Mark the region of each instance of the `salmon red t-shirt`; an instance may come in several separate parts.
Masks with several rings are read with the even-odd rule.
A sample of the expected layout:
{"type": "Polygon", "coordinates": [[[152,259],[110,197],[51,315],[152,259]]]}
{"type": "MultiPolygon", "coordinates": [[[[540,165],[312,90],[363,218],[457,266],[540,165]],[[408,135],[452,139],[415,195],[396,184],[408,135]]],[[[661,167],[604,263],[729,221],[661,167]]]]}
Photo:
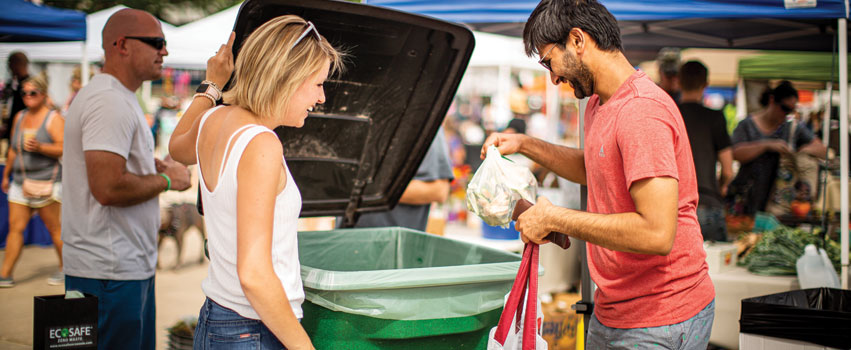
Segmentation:
{"type": "Polygon", "coordinates": [[[639,180],[656,177],[670,177],[678,180],[679,189],[677,230],[672,250],[667,256],[649,255],[614,251],[589,243],[587,255],[591,277],[597,285],[594,313],[601,323],[612,328],[654,327],[678,323],[695,316],[714,299],[715,291],[709,276],[700,228],[696,215],[698,192],[691,150],[683,120],[673,100],[641,71],[637,71],[627,79],[604,105],[599,105],[599,95],[593,95],[588,102],[585,130],[586,138],[584,152],[588,193],[588,212],[607,214],[635,212],[636,208],[629,191],[631,185],[639,180]]]}

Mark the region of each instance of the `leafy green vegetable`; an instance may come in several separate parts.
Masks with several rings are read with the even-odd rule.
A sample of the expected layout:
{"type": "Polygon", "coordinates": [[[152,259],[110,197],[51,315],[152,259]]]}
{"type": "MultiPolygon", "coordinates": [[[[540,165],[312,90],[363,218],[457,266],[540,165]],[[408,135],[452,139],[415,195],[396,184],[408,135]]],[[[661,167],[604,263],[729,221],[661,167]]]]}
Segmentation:
{"type": "MultiPolygon", "coordinates": [[[[817,247],[822,247],[819,236],[805,231],[784,226],[780,226],[776,229],[764,233],[762,237],[747,256],[742,261],[742,265],[747,267],[750,272],[763,275],[796,275],[796,261],[803,254],[805,245],[813,244],[817,247]]],[[[826,242],[825,250],[834,267],[838,271],[840,267],[840,248],[838,243],[828,238],[826,242]]]]}

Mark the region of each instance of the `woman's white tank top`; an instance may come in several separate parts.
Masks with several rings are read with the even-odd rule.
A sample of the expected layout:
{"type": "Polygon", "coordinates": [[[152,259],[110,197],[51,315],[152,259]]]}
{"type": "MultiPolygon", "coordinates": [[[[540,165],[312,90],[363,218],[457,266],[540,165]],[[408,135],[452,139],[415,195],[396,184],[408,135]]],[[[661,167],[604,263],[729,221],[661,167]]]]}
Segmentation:
{"type": "MultiPolygon", "coordinates": [[[[238,164],[247,145],[257,134],[274,131],[259,125],[246,125],[234,132],[228,140],[219,175],[218,182],[214,190],[210,193],[199,167],[200,187],[210,259],[207,278],[202,282],[202,290],[209,298],[247,318],[259,319],[257,312],[253,309],[244,294],[239,281],[236,264],[237,260],[237,174],[238,164]],[[233,141],[234,145],[229,154],[227,150],[233,141]]],[[[286,165],[282,154],[282,158],[287,178],[286,188],[276,197],[275,203],[272,245],[272,262],[274,270],[281,282],[296,317],[302,318],[301,304],[305,301],[298,255],[297,232],[297,222],[301,207],[301,197],[297,186],[286,165]]],[[[199,137],[207,119],[218,107],[205,113],[199,126],[199,137]]],[[[196,162],[198,145],[196,140],[196,162]]]]}

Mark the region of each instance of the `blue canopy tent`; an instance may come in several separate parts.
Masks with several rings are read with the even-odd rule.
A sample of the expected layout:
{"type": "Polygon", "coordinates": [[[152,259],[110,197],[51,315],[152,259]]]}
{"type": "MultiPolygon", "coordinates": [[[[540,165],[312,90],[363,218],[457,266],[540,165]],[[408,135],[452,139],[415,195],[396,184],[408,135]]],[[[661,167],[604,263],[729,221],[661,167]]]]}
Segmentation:
{"type": "MultiPolygon", "coordinates": [[[[86,37],[86,22],[85,13],[77,11],[53,8],[46,6],[40,6],[21,0],[0,0],[0,5],[3,9],[0,13],[0,42],[44,42],[67,41],[84,41],[86,37]]],[[[25,244],[51,245],[52,241],[41,219],[36,216],[31,219],[24,233],[25,244]]],[[[0,193],[0,247],[5,247],[6,237],[8,233],[8,202],[5,193],[0,193]]],[[[6,165],[0,165],[1,169],[6,165]]]]}
{"type": "MultiPolygon", "coordinates": [[[[85,41],[87,36],[86,14],[79,11],[36,5],[24,0],[0,0],[0,42],[38,42],[85,41]]],[[[89,75],[85,46],[85,42],[81,48],[83,55],[81,61],[83,82],[84,86],[88,81],[89,75]]]]}
{"type": "MultiPolygon", "coordinates": [[[[624,0],[600,0],[618,19],[627,57],[634,63],[654,58],[659,49],[666,46],[683,47],[816,51],[832,51],[838,18],[847,18],[848,10],[844,0],[819,0],[814,8],[785,8],[783,0],[651,0],[636,1],[624,0]]],[[[527,0],[367,0],[367,3],[430,16],[449,21],[464,23],[479,31],[520,37],[526,19],[539,1],[527,0]]]]}
{"type": "MultiPolygon", "coordinates": [[[[600,0],[618,20],[627,57],[634,63],[654,57],[660,48],[668,46],[683,47],[746,49],[832,52],[836,46],[838,54],[840,98],[840,150],[848,150],[848,49],[847,44],[849,8],[848,0],[600,0]]],[[[520,37],[525,21],[539,1],[531,0],[367,0],[369,4],[389,7],[399,10],[431,16],[449,21],[465,23],[476,30],[520,37]]],[[[848,289],[849,206],[848,189],[848,152],[841,152],[841,213],[840,217],[841,237],[842,289],[848,289]]],[[[583,288],[583,301],[588,301],[586,291],[591,288],[583,288]]],[[[583,276],[583,287],[587,284],[583,276]]]]}
{"type": "Polygon", "coordinates": [[[65,41],[84,41],[86,37],[86,28],[85,13],[78,11],[54,8],[47,6],[39,6],[23,0],[0,0],[0,6],[4,10],[0,12],[0,42],[42,42],[65,41]]]}
{"type": "MultiPolygon", "coordinates": [[[[632,1],[627,0],[602,0],[601,2],[621,21],[652,21],[697,18],[784,18],[790,17],[781,0],[683,0],[679,1],[657,0],[632,1]]],[[[367,0],[368,4],[389,7],[408,12],[416,13],[451,21],[471,24],[488,23],[524,23],[539,1],[531,0],[467,0],[463,1],[449,0],[367,0]]],[[[794,18],[836,18],[845,14],[845,4],[843,0],[819,0],[816,8],[804,8],[797,10],[806,16],[794,18]]]]}

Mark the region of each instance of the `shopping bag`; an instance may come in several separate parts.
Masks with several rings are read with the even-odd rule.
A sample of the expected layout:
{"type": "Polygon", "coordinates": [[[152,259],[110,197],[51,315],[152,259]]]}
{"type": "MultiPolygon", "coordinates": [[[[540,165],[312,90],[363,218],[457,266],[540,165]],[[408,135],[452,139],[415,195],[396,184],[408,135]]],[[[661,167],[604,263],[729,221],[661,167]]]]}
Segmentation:
{"type": "Polygon", "coordinates": [[[489,225],[507,228],[511,221],[512,212],[516,203],[520,199],[525,199],[533,203],[536,199],[537,181],[529,169],[503,157],[495,146],[489,146],[486,157],[474,175],[467,187],[467,206],[469,210],[479,216],[489,225]]]}
{"type": "Polygon", "coordinates": [[[542,335],[543,314],[537,297],[538,287],[538,273],[539,245],[532,243],[527,243],[525,247],[522,261],[519,270],[500,317],[498,325],[490,330],[487,350],[547,350],[548,346],[542,335]]]}
{"type": "Polygon", "coordinates": [[[65,295],[34,296],[33,331],[33,349],[97,349],[98,307],[98,297],[90,294],[84,294],[84,298],[65,299],[65,295]]]}
{"type": "MultiPolygon", "coordinates": [[[[766,208],[767,212],[779,217],[791,213],[791,208],[793,201],[811,203],[818,177],[818,161],[807,153],[796,152],[788,155],[781,155],[775,179],[766,208]]],[[[791,150],[795,151],[795,133],[797,125],[793,120],[789,126],[789,136],[786,140],[791,150]]]]}

